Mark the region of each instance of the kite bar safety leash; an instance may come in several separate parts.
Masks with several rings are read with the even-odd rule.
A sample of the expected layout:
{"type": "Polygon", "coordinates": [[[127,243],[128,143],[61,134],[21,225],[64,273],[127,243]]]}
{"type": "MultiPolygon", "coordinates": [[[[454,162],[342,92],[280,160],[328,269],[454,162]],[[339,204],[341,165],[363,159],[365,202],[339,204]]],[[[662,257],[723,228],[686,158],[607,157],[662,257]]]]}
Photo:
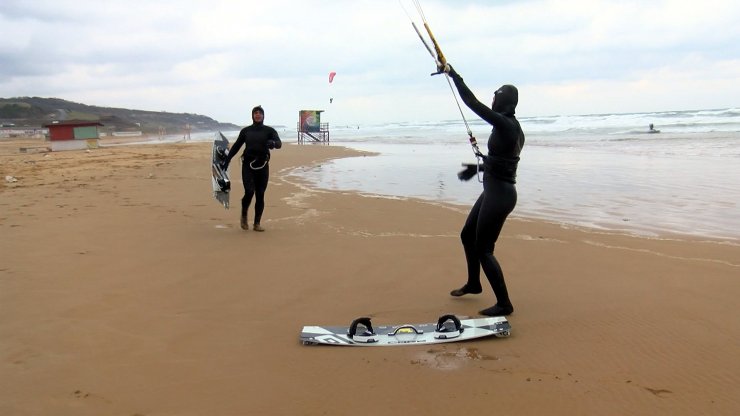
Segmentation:
{"type": "Polygon", "coordinates": [[[465,117],[457,95],[448,74],[444,72],[444,68],[447,63],[446,59],[439,45],[434,36],[426,19],[420,4],[418,0],[413,0],[416,9],[421,18],[426,31],[434,47],[434,52],[421,33],[401,1],[399,3],[412,24],[413,28],[429,53],[434,60],[439,70],[431,75],[436,75],[444,73],[446,79],[467,131],[470,143],[479,165],[483,154],[480,150],[467,121],[465,117]]]}

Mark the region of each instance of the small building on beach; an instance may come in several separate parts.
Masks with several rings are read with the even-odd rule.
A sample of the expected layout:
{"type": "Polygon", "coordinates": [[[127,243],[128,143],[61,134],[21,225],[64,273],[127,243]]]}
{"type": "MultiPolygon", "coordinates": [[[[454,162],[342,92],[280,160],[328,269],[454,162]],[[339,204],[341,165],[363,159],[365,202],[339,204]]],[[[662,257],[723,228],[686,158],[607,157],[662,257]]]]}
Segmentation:
{"type": "Polygon", "coordinates": [[[51,151],[72,150],[99,148],[99,127],[104,125],[96,121],[72,120],[49,123],[43,126],[48,129],[48,134],[47,138],[51,143],[51,151]]]}

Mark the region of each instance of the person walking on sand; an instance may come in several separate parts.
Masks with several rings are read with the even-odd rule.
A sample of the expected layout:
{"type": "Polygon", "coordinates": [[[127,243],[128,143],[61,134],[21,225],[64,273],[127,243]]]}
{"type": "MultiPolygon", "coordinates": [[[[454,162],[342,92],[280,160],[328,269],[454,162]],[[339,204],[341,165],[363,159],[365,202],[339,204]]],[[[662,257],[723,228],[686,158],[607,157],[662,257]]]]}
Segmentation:
{"type": "Polygon", "coordinates": [[[241,158],[242,162],[242,178],[245,194],[241,201],[241,209],[240,224],[242,229],[248,230],[248,211],[253,197],[256,197],[255,204],[255,215],[253,225],[253,230],[261,232],[265,230],[260,224],[264,208],[264,197],[269,178],[269,171],[270,149],[280,149],[282,145],[281,139],[274,128],[264,125],[264,109],[258,105],[252,109],[252,124],[242,129],[236,141],[230,149],[223,167],[227,171],[230,162],[244,144],[245,149],[241,158]]]}
{"type": "MultiPolygon", "coordinates": [[[[464,82],[462,77],[447,63],[441,69],[452,78],[463,102],[482,119],[492,125],[492,130],[487,143],[488,154],[483,157],[483,190],[471,210],[461,232],[461,238],[467,262],[467,281],[461,288],[450,291],[451,296],[459,297],[468,294],[482,294],[482,287],[480,281],[480,269],[482,268],[492,288],[497,300],[496,305],[480,311],[481,315],[494,316],[504,316],[513,313],[513,306],[510,300],[502,269],[494,254],[494,248],[507,216],[513,211],[517,201],[517,191],[515,185],[516,174],[520,153],[524,144],[525,136],[515,115],[515,111],[518,101],[518,89],[512,85],[504,85],[495,91],[492,104],[490,108],[478,100],[464,82]]],[[[460,178],[466,181],[476,174],[474,166],[472,172],[461,171],[460,178]]]]}

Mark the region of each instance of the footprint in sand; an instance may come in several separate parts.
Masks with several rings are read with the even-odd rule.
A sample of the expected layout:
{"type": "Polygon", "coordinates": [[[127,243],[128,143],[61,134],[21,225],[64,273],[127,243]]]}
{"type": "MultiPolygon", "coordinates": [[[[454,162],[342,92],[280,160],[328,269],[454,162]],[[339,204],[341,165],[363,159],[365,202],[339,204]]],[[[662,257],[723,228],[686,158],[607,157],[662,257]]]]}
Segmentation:
{"type": "Polygon", "coordinates": [[[654,395],[662,398],[669,394],[672,394],[672,391],[664,389],[653,389],[648,387],[644,387],[644,389],[648,391],[654,395]]]}
{"type": "Polygon", "coordinates": [[[81,391],[83,390],[75,390],[72,394],[73,397],[77,399],[94,400],[100,401],[108,404],[112,403],[111,401],[101,396],[92,393],[81,391]]]}
{"type": "Polygon", "coordinates": [[[478,349],[469,347],[451,348],[441,347],[443,348],[433,348],[417,354],[415,358],[411,360],[411,364],[421,365],[427,367],[440,370],[457,370],[473,362],[494,360],[498,360],[498,357],[483,355],[478,349]]]}

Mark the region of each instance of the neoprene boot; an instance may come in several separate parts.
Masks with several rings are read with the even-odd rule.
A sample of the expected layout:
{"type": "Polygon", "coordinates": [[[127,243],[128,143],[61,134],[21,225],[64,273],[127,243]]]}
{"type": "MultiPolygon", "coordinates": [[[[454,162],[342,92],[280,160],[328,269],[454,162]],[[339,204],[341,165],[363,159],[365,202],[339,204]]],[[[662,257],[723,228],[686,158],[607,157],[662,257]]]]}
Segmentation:
{"type": "Polygon", "coordinates": [[[249,229],[248,225],[247,214],[247,210],[244,208],[242,208],[241,213],[240,221],[240,225],[243,230],[247,230],[249,229]]]}
{"type": "Polygon", "coordinates": [[[480,285],[476,286],[473,286],[467,283],[463,287],[451,291],[450,294],[451,296],[458,297],[468,294],[478,294],[482,293],[482,289],[480,285]]]}
{"type": "Polygon", "coordinates": [[[495,283],[491,282],[491,285],[497,300],[497,303],[491,307],[480,311],[481,315],[492,316],[507,316],[513,313],[513,307],[509,298],[508,290],[502,277],[501,280],[495,283]]]}
{"type": "Polygon", "coordinates": [[[509,304],[502,305],[498,303],[493,306],[489,308],[480,311],[478,312],[482,315],[494,317],[497,316],[507,316],[513,313],[513,305],[509,304]]]}

